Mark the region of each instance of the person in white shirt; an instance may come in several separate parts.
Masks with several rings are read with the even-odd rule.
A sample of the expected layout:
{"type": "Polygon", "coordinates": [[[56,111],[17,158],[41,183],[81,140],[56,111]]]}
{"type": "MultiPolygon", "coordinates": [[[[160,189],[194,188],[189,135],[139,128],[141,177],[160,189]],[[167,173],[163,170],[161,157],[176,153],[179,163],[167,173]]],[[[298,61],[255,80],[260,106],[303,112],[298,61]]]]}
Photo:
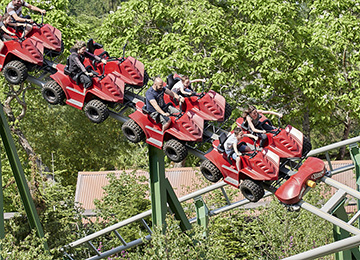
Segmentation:
{"type": "Polygon", "coordinates": [[[228,155],[232,154],[231,156],[236,162],[237,169],[240,170],[241,168],[241,160],[240,156],[245,152],[251,152],[251,148],[244,143],[240,143],[240,146],[239,144],[240,140],[244,137],[249,137],[255,139],[255,142],[258,138],[258,137],[254,135],[250,134],[246,134],[242,131],[240,127],[236,127],[233,132],[227,139],[224,144],[225,153],[228,155]]]}
{"type": "Polygon", "coordinates": [[[182,76],[180,81],[179,81],[173,86],[171,90],[175,93],[182,96],[188,96],[192,93],[195,92],[191,89],[190,85],[191,83],[200,82],[206,82],[206,80],[204,79],[198,79],[190,80],[188,76],[182,76]]]}

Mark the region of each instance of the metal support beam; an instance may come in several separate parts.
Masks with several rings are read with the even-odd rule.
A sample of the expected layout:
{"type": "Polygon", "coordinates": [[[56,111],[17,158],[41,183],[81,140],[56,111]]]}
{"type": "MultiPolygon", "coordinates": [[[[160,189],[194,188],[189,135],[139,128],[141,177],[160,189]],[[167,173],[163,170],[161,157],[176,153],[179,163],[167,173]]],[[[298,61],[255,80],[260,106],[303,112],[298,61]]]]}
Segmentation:
{"type": "Polygon", "coordinates": [[[186,230],[191,229],[191,225],[185,214],[185,213],[175,193],[172,188],[171,184],[165,176],[164,157],[163,151],[148,144],[149,150],[149,164],[150,186],[151,196],[152,214],[152,218],[153,224],[159,227],[163,227],[163,232],[165,233],[166,224],[165,221],[167,210],[168,209],[167,204],[168,202],[170,210],[175,214],[175,218],[180,221],[180,226],[183,231],[186,230]]]}
{"type": "Polygon", "coordinates": [[[205,228],[205,229],[206,230],[204,234],[205,238],[208,234],[207,233],[207,228],[209,221],[209,215],[208,213],[209,211],[206,205],[201,196],[194,198],[195,205],[197,218],[197,224],[205,228]]]}
{"type": "MultiPolygon", "coordinates": [[[[30,226],[32,229],[35,228],[39,237],[44,238],[44,233],[34,203],[32,199],[25,175],[21,164],[16,150],[14,141],[11,135],[9,127],[3,110],[3,106],[0,104],[0,133],[10,165],[12,169],[15,180],[23,203],[30,226]]],[[[44,245],[47,250],[48,250],[47,242],[44,245]]]]}

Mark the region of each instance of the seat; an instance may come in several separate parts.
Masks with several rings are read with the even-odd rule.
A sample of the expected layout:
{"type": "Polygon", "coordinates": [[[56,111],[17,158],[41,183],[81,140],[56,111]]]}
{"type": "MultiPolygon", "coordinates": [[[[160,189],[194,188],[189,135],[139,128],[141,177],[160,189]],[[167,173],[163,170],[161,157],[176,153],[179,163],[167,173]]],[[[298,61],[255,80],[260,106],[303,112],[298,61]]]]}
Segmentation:
{"type": "Polygon", "coordinates": [[[171,75],[168,75],[167,80],[167,87],[170,91],[174,85],[179,81],[181,80],[180,78],[176,77],[174,79],[174,75],[173,74],[169,74],[171,75]]]}

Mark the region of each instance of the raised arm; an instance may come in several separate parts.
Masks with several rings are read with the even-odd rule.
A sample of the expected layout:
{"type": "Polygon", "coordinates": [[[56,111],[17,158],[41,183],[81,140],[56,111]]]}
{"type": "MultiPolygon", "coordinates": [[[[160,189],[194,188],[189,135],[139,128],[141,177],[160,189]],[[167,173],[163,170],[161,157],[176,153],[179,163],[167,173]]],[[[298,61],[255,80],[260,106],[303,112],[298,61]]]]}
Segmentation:
{"type": "Polygon", "coordinates": [[[46,11],[45,9],[41,9],[33,5],[29,4],[25,7],[27,7],[31,10],[38,12],[39,12],[44,15],[45,15],[46,11]]]}
{"type": "Polygon", "coordinates": [[[277,116],[281,118],[283,115],[282,113],[279,113],[272,111],[256,110],[260,113],[265,114],[269,114],[277,116]]]}
{"type": "Polygon", "coordinates": [[[193,79],[195,80],[191,80],[190,83],[203,82],[205,83],[207,81],[204,79],[193,79]]]}

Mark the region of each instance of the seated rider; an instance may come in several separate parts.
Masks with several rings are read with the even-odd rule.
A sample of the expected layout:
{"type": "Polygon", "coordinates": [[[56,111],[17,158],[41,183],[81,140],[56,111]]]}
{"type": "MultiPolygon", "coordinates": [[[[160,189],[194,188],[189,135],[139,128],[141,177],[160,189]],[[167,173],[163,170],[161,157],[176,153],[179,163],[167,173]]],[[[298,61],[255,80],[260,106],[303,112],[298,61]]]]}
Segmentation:
{"type": "Polygon", "coordinates": [[[15,36],[15,33],[10,32],[6,27],[6,25],[10,22],[11,18],[8,14],[5,14],[0,20],[0,52],[1,52],[4,46],[4,41],[7,41],[13,39],[9,36],[15,36]]]}
{"type": "Polygon", "coordinates": [[[250,147],[245,144],[247,143],[242,142],[239,144],[240,140],[244,137],[249,137],[255,139],[255,142],[258,138],[258,137],[251,134],[244,134],[240,127],[236,127],[233,132],[227,139],[224,144],[225,153],[228,155],[232,155],[231,156],[236,162],[236,164],[238,171],[241,169],[241,160],[240,156],[245,152],[250,152],[252,151],[250,147]]]}
{"type": "Polygon", "coordinates": [[[146,99],[146,107],[150,114],[150,116],[156,123],[160,122],[162,125],[162,130],[163,132],[170,126],[171,122],[169,115],[172,114],[179,113],[180,111],[171,105],[165,104],[164,97],[164,93],[168,94],[181,102],[184,101],[182,97],[168,89],[164,86],[164,82],[160,77],[156,77],[152,86],[147,90],[145,95],[146,99]]]}
{"type": "Polygon", "coordinates": [[[258,113],[266,114],[270,114],[275,115],[281,118],[283,115],[280,113],[275,112],[271,111],[257,110],[255,106],[251,105],[250,105],[246,111],[245,109],[243,116],[244,122],[246,122],[252,132],[258,135],[261,139],[260,146],[263,146],[267,138],[266,133],[265,135],[266,132],[274,130],[275,128],[270,124],[260,121],[261,115],[258,113]]]}
{"type": "Polygon", "coordinates": [[[191,89],[190,85],[191,83],[200,82],[204,82],[207,80],[203,79],[198,79],[192,80],[190,81],[188,76],[182,76],[180,81],[179,81],[173,86],[172,90],[173,92],[182,96],[189,96],[191,93],[195,92],[191,89]]]}
{"type": "Polygon", "coordinates": [[[10,15],[12,18],[12,20],[10,25],[14,27],[16,29],[20,27],[24,28],[24,32],[22,37],[24,37],[32,30],[32,26],[30,25],[31,23],[32,25],[33,21],[29,16],[23,16],[22,13],[22,8],[23,6],[28,8],[31,10],[39,12],[42,14],[46,14],[46,10],[42,9],[41,9],[22,0],[13,0],[7,5],[6,9],[6,13],[10,15]],[[26,23],[30,23],[30,24],[26,24],[26,23]]]}
{"type": "MultiPolygon", "coordinates": [[[[83,41],[77,41],[74,45],[70,50],[71,53],[67,60],[69,60],[68,69],[70,73],[70,77],[75,81],[79,80],[79,82],[83,84],[84,89],[86,89],[92,86],[92,81],[91,77],[93,76],[93,73],[87,71],[83,63],[85,58],[86,48],[86,43],[83,41]]],[[[106,64],[106,60],[102,59],[97,56],[94,55],[92,56],[95,60],[100,61],[106,64]]]]}

